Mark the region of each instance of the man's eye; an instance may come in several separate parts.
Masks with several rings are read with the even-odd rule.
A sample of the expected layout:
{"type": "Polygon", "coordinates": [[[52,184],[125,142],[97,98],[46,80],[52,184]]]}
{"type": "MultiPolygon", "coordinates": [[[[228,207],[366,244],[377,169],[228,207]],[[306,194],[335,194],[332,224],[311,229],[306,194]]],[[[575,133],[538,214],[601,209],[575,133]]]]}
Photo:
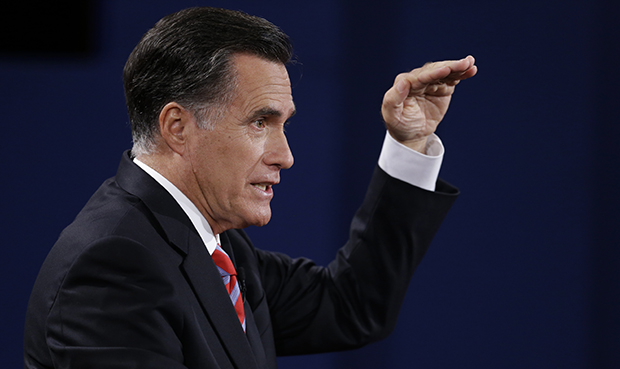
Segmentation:
{"type": "Polygon", "coordinates": [[[254,125],[258,128],[264,128],[265,126],[265,121],[263,119],[259,119],[259,120],[254,121],[254,125]]]}

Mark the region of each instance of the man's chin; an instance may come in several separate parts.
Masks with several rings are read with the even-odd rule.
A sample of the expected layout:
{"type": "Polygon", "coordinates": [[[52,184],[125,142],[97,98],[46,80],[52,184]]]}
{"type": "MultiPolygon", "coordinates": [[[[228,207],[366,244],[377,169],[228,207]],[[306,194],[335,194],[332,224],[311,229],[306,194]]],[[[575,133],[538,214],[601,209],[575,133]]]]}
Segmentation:
{"type": "Polygon", "coordinates": [[[253,224],[256,225],[254,226],[261,227],[269,223],[271,216],[266,217],[266,218],[259,221],[253,224]]]}
{"type": "Polygon", "coordinates": [[[248,225],[253,225],[259,227],[261,227],[269,223],[269,222],[271,218],[271,210],[269,206],[265,208],[267,209],[260,209],[254,213],[251,219],[248,223],[248,225]]]}

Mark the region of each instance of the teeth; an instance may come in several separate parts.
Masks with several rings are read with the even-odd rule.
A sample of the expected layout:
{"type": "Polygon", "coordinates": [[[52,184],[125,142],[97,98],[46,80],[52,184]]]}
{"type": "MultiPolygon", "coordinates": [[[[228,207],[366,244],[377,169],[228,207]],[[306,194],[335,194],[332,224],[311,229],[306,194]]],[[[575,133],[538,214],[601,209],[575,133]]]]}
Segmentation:
{"type": "Polygon", "coordinates": [[[252,185],[264,191],[267,189],[267,185],[258,184],[254,184],[252,185]]]}

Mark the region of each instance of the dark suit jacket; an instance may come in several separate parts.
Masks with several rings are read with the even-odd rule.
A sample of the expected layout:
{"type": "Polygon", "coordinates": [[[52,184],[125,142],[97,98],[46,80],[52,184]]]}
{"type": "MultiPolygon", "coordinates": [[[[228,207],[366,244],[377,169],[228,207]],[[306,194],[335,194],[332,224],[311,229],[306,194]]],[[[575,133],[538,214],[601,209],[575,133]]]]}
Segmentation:
{"type": "Polygon", "coordinates": [[[364,202],[352,222],[350,239],[328,267],[320,267],[305,259],[292,259],[284,255],[256,249],[242,230],[230,230],[221,235],[222,246],[232,258],[246,287],[245,300],[247,334],[243,333],[216,267],[191,222],[175,201],[160,185],[133,163],[125,152],[116,176],[102,185],[69,227],[64,230],[45,261],[33,289],[27,313],[25,332],[25,368],[276,368],[276,355],[304,354],[354,348],[384,337],[392,330],[410,278],[457,194],[457,190],[440,181],[437,192],[424,191],[392,178],[377,167],[364,202]]]}

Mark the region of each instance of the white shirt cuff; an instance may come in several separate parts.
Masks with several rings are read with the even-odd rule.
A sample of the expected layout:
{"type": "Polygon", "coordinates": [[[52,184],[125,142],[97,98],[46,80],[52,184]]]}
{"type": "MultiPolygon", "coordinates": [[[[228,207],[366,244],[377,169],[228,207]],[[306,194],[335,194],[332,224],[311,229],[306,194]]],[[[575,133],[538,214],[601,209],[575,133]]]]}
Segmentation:
{"type": "Polygon", "coordinates": [[[438,177],[444,153],[444,147],[439,137],[434,134],[429,136],[426,149],[427,154],[425,155],[409,148],[396,141],[387,131],[381,153],[379,159],[379,166],[389,175],[395,178],[429,191],[435,191],[435,187],[438,177]]]}

